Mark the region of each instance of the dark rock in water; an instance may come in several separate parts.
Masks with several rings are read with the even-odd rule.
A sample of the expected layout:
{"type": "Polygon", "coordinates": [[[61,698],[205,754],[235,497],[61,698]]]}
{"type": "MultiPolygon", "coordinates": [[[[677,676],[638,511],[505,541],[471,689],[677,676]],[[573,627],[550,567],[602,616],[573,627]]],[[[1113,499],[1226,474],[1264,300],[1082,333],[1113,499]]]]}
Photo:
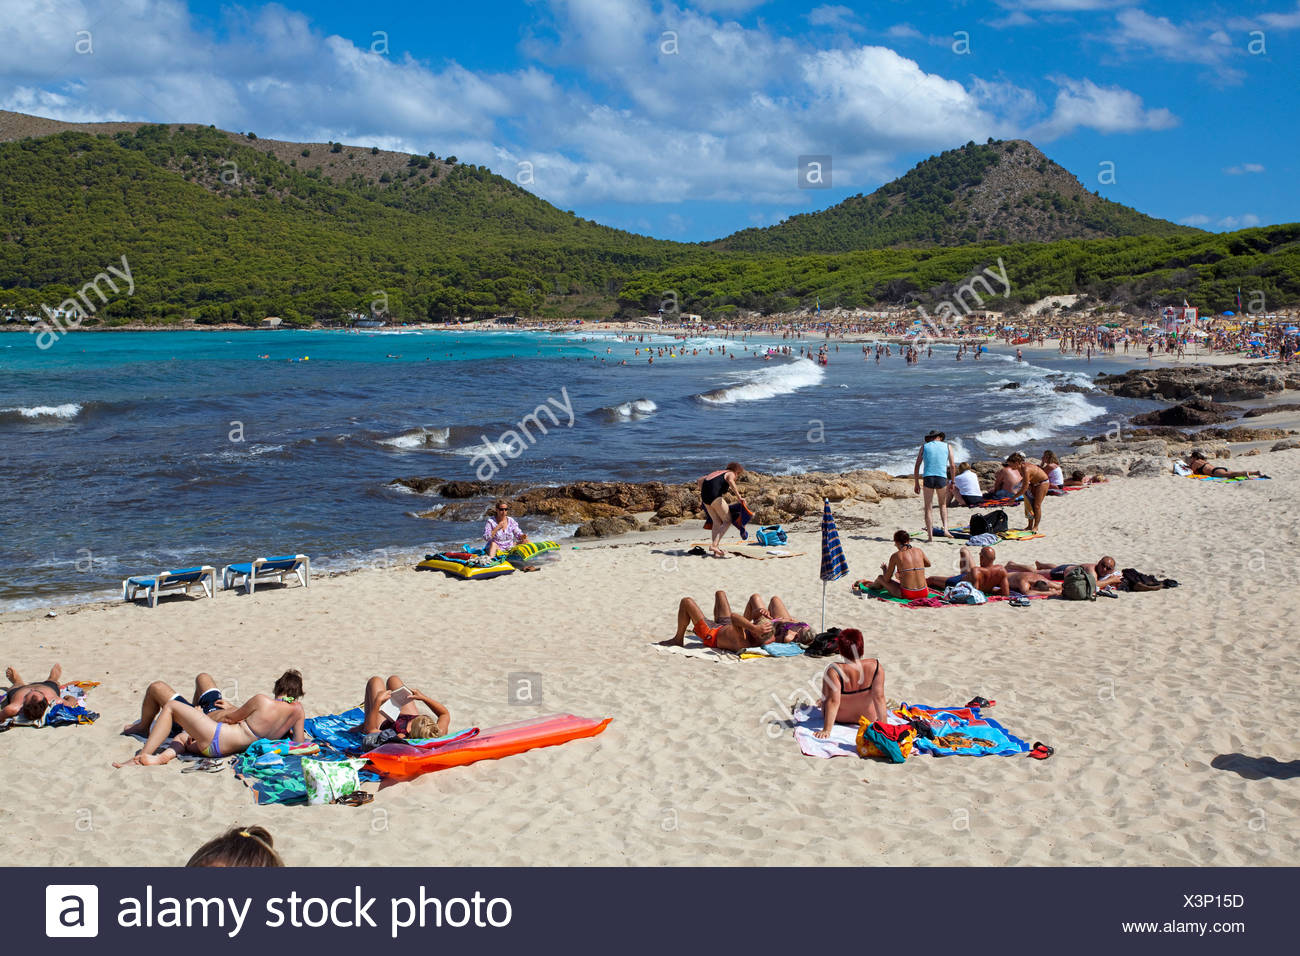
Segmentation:
{"type": "Polygon", "coordinates": [[[1054,390],[1059,393],[1090,393],[1097,390],[1090,386],[1083,386],[1071,383],[1055,385],[1054,390]]]}
{"type": "MultiPolygon", "coordinates": [[[[1148,427],[1124,429],[1120,441],[1127,441],[1159,438],[1180,441],[1190,440],[1189,434],[1171,426],[1148,427]]],[[[1112,435],[1101,435],[1093,437],[1075,440],[1071,444],[1076,446],[1088,444],[1097,444],[1114,443],[1117,439],[1112,435]]]]}
{"type": "Polygon", "coordinates": [[[1272,406],[1268,406],[1251,409],[1245,412],[1243,418],[1252,418],[1259,417],[1276,412],[1293,412],[1300,411],[1300,403],[1283,403],[1272,406]]]}
{"type": "Polygon", "coordinates": [[[1135,416],[1131,420],[1134,425],[1188,426],[1216,424],[1234,419],[1241,410],[1238,406],[1227,405],[1203,399],[1194,399],[1168,408],[1135,416]]]}
{"type": "Polygon", "coordinates": [[[1011,390],[1020,388],[1020,383],[1016,382],[1009,382],[1000,387],[1004,390],[1011,390]]]}

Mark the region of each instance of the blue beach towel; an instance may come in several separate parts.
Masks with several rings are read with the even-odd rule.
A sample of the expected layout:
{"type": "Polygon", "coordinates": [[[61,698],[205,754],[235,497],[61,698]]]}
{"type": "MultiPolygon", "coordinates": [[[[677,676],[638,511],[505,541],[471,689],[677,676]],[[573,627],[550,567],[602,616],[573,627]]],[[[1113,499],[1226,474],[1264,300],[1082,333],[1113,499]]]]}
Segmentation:
{"type": "Polygon", "coordinates": [[[938,757],[954,755],[979,756],[1002,755],[1011,756],[1027,753],[1031,748],[1025,741],[1009,732],[998,721],[982,715],[979,708],[968,707],[937,708],[903,702],[899,710],[925,711],[922,715],[932,723],[936,736],[955,734],[991,741],[991,746],[977,745],[969,747],[944,747],[918,735],[914,745],[915,752],[938,757]]]}

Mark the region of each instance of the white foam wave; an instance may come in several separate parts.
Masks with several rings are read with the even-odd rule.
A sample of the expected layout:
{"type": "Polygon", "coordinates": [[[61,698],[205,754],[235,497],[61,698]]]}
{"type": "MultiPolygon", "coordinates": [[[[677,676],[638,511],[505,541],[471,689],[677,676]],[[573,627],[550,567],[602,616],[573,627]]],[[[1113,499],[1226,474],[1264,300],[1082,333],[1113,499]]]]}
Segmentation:
{"type": "Polygon", "coordinates": [[[66,420],[71,420],[81,413],[83,406],[77,403],[66,403],[58,405],[50,406],[46,405],[25,407],[12,407],[0,409],[0,414],[9,413],[29,419],[48,418],[56,418],[66,420]]]}
{"type": "Polygon", "coordinates": [[[730,404],[767,399],[790,393],[820,383],[825,375],[824,368],[807,359],[799,359],[791,362],[764,367],[754,371],[743,373],[739,383],[695,396],[707,404],[730,404]]]}
{"type": "MultiPolygon", "coordinates": [[[[1084,423],[1104,414],[1105,409],[1090,402],[1082,393],[1060,393],[1053,391],[1049,387],[1042,395],[1035,395],[1035,406],[1018,416],[1002,416],[1008,425],[1015,420],[1034,419],[1037,423],[1008,428],[989,428],[974,434],[975,439],[989,447],[1008,447],[1049,438],[1068,428],[1084,423]]],[[[1030,389],[1031,395],[1037,389],[1030,389]]]]}
{"type": "Polygon", "coordinates": [[[431,428],[419,427],[388,438],[379,439],[378,443],[387,446],[407,450],[435,447],[440,448],[447,446],[450,436],[450,428],[431,428]]]}
{"type": "Polygon", "coordinates": [[[486,455],[492,455],[514,457],[518,454],[519,450],[517,445],[507,442],[490,440],[482,444],[452,449],[450,453],[470,457],[476,457],[486,455]]]}
{"type": "Polygon", "coordinates": [[[651,399],[641,398],[600,409],[600,413],[609,420],[621,422],[632,421],[642,419],[651,415],[658,410],[657,404],[651,399]]]}

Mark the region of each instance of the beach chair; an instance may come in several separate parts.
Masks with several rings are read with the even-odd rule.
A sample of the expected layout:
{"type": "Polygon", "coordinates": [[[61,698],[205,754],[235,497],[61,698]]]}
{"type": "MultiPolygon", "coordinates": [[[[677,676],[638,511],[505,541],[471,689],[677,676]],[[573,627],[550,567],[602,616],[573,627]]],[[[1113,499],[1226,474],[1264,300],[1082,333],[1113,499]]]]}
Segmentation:
{"type": "Polygon", "coordinates": [[[249,562],[229,565],[222,570],[222,589],[236,588],[242,583],[247,594],[254,593],[257,582],[274,579],[281,584],[287,575],[294,575],[304,587],[308,586],[310,575],[310,563],[308,557],[301,554],[267,558],[259,558],[249,562]]]}
{"type": "Polygon", "coordinates": [[[210,598],[214,595],[216,579],[214,567],[209,566],[197,566],[195,567],[159,573],[151,577],[142,576],[129,578],[123,581],[123,601],[134,601],[142,591],[150,607],[156,607],[158,597],[161,592],[183,589],[187,595],[193,586],[201,586],[206,597],[210,598]]]}

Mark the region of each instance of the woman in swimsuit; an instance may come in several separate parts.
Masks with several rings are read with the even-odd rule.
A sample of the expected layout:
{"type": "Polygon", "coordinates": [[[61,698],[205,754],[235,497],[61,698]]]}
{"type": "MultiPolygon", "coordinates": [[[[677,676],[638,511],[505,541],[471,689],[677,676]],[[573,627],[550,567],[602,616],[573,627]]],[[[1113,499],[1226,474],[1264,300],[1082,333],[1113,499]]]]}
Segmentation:
{"type": "Polygon", "coordinates": [[[301,675],[296,671],[288,671],[277,681],[274,698],[264,694],[256,694],[241,707],[221,711],[214,717],[204,713],[201,709],[176,700],[168,700],[159,711],[141,750],[129,760],[112,764],[118,768],[134,763],[144,766],[165,764],[184,752],[211,758],[222,758],[244,752],[256,739],[282,739],[291,735],[295,744],[307,741],[304,729],[305,714],[301,702],[301,675]],[[170,735],[174,724],[179,725],[184,732],[174,738],[167,748],[158,752],[163,743],[170,735]]]}
{"type": "Polygon", "coordinates": [[[882,720],[886,713],[883,669],[877,659],[863,659],[864,647],[862,633],[856,629],[846,629],[838,635],[838,651],[845,660],[841,663],[832,663],[823,676],[823,698],[821,702],[824,718],[823,729],[815,733],[816,738],[825,739],[829,735],[835,723],[857,725],[863,717],[870,721],[882,720]]]}
{"type": "Polygon", "coordinates": [[[755,624],[764,619],[772,622],[774,639],[778,643],[798,642],[805,638],[811,639],[813,632],[811,626],[804,622],[795,620],[780,597],[775,595],[765,605],[760,594],[755,593],[751,595],[744,612],[744,617],[755,624]]]}
{"type": "Polygon", "coordinates": [[[882,574],[869,587],[887,590],[892,596],[915,600],[928,597],[929,591],[924,570],[932,565],[920,547],[913,546],[908,531],[899,530],[892,536],[897,552],[891,556],[888,563],[882,565],[882,574]]]}
{"type": "Polygon", "coordinates": [[[1257,471],[1234,471],[1220,465],[1211,465],[1203,452],[1194,450],[1189,457],[1189,464],[1194,474],[1220,478],[1243,478],[1260,476],[1263,472],[1257,471]]]}
{"type": "Polygon", "coordinates": [[[1021,453],[1017,452],[1007,459],[1007,464],[1020,470],[1024,478],[1023,495],[1027,523],[1026,530],[1030,532],[1038,532],[1042,516],[1042,506],[1050,486],[1048,474],[1041,468],[1025,458],[1021,453]]]}
{"type": "Polygon", "coordinates": [[[728,492],[735,494],[742,505],[745,503],[736,486],[736,479],[745,473],[744,467],[736,462],[731,462],[722,470],[712,472],[698,479],[697,486],[703,508],[712,522],[710,549],[716,557],[726,558],[726,553],[720,547],[720,543],[731,524],[729,506],[725,497],[728,492]]]}
{"type": "MultiPolygon", "coordinates": [[[[706,617],[695,600],[689,597],[680,599],[677,616],[677,629],[673,637],[660,643],[665,646],[684,646],[684,637],[688,628],[692,629],[706,647],[726,650],[739,651],[773,642],[776,628],[770,615],[754,614],[753,619],[744,614],[733,613],[726,592],[720,590],[715,593],[712,621],[706,617]]],[[[751,600],[751,605],[760,598],[755,595],[751,600]]]]}

